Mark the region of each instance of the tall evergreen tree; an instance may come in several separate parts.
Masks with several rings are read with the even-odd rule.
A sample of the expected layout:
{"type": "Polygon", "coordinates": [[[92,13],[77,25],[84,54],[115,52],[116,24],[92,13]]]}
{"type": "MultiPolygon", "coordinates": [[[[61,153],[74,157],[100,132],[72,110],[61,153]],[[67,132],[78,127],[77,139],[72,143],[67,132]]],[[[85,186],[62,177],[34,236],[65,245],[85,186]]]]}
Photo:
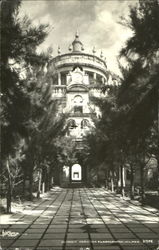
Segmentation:
{"type": "MultiPolygon", "coordinates": [[[[141,181],[143,174],[143,170],[145,163],[145,157],[147,148],[146,146],[146,142],[149,138],[149,144],[153,144],[151,141],[152,137],[149,132],[159,120],[159,86],[158,82],[159,72],[159,32],[158,34],[159,26],[159,3],[157,0],[147,1],[139,0],[139,3],[134,7],[130,7],[130,16],[129,20],[124,20],[124,24],[131,28],[133,35],[127,40],[126,44],[120,53],[120,56],[125,58],[127,62],[127,68],[123,67],[122,70],[123,75],[121,88],[118,97],[118,102],[119,106],[125,107],[125,121],[128,126],[128,136],[132,143],[137,145],[141,144],[140,148],[138,153],[143,160],[141,164],[141,181]],[[140,151],[141,147],[143,149],[142,156],[140,151]]],[[[156,138],[154,141],[157,141],[156,148],[159,144],[159,126],[155,126],[156,130],[156,138]]],[[[154,152],[159,164],[159,155],[154,150],[154,152]]],[[[142,180],[142,190],[144,184],[142,180]]]]}
{"type": "Polygon", "coordinates": [[[23,154],[17,153],[17,151],[22,152],[20,147],[22,139],[28,136],[28,130],[26,125],[28,120],[28,109],[31,105],[31,100],[25,84],[26,70],[27,72],[28,67],[35,65],[43,65],[47,59],[44,55],[36,54],[36,47],[42,43],[47,35],[47,25],[40,25],[37,27],[33,26],[27,17],[21,19],[18,14],[21,2],[20,0],[8,1],[3,0],[1,4],[1,46],[2,50],[1,57],[1,70],[2,74],[1,97],[2,106],[1,109],[2,133],[2,168],[7,171],[8,180],[7,199],[7,211],[11,212],[12,180],[12,169],[16,167],[17,164],[12,164],[12,158],[21,161],[23,154]],[[20,159],[17,159],[18,155],[20,159]]]}

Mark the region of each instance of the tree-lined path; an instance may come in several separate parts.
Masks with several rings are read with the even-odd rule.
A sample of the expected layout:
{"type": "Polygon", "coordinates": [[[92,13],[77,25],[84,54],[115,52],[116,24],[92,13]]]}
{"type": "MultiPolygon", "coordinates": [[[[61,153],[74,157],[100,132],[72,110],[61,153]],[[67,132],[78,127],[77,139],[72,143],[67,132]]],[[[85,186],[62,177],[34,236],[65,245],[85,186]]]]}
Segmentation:
{"type": "Polygon", "coordinates": [[[149,207],[142,207],[137,204],[133,204],[116,196],[102,188],[98,189],[93,188],[89,189],[85,188],[69,189],[54,188],[41,199],[26,205],[22,211],[9,215],[2,215],[0,219],[2,225],[1,242],[2,249],[50,249],[78,250],[89,249],[93,250],[100,249],[105,249],[124,250],[135,249],[139,250],[156,249],[158,245],[159,235],[159,219],[157,210],[149,207]]]}

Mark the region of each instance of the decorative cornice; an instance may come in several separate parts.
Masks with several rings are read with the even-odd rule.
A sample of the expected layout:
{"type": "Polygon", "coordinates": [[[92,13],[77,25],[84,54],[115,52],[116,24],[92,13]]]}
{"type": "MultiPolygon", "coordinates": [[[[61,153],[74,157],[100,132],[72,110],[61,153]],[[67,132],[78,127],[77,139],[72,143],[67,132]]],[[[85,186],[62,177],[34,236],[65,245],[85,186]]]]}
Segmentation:
{"type": "Polygon", "coordinates": [[[72,53],[67,53],[59,55],[53,58],[50,62],[55,61],[56,61],[61,58],[66,56],[70,56],[70,57],[75,55],[82,56],[80,57],[84,56],[88,56],[92,57],[92,60],[94,58],[100,61],[105,64],[106,67],[106,63],[105,60],[104,60],[99,57],[98,56],[87,53],[79,52],[70,52],[72,53]]]}

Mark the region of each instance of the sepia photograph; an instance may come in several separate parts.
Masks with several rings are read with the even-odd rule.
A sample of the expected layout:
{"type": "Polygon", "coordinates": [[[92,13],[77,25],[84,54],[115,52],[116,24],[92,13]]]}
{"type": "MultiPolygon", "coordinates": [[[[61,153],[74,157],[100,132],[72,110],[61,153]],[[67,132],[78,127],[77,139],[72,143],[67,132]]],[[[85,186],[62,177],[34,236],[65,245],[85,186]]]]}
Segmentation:
{"type": "Polygon", "coordinates": [[[0,210],[0,250],[159,250],[159,0],[1,0],[0,6],[0,24],[1,34],[0,43],[1,85],[0,89],[1,103],[0,109],[1,125],[0,210]]]}

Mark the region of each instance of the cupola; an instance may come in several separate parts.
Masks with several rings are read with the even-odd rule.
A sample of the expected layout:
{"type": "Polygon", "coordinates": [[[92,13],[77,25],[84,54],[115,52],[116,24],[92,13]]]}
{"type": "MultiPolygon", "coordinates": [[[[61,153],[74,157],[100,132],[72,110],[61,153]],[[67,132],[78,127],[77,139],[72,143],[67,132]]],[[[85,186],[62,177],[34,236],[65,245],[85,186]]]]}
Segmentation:
{"type": "Polygon", "coordinates": [[[75,39],[72,43],[72,48],[73,46],[72,52],[82,52],[82,50],[84,50],[82,42],[79,40],[79,36],[78,32],[76,32],[75,39]]]}

